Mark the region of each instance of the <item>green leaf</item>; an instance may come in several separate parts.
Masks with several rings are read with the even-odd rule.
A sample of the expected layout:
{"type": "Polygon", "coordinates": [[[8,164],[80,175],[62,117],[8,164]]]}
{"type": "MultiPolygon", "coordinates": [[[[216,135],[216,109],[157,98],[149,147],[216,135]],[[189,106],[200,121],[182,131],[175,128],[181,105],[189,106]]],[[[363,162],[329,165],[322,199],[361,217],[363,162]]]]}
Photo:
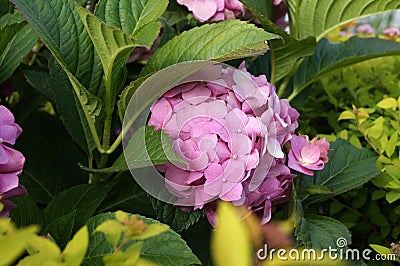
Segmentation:
{"type": "Polygon", "coordinates": [[[143,215],[149,216],[153,216],[155,215],[149,198],[146,193],[135,181],[130,172],[126,172],[117,179],[115,185],[116,189],[111,190],[98,209],[98,212],[101,213],[109,211],[114,211],[121,210],[132,213],[139,213],[143,215]]]}
{"type": "MultiPolygon", "coordinates": [[[[59,64],[67,74],[70,81],[75,92],[74,99],[80,105],[71,105],[69,108],[76,106],[78,111],[87,144],[83,149],[89,152],[93,150],[95,144],[100,148],[99,137],[94,129],[94,124],[90,117],[93,110],[92,101],[86,102],[96,96],[102,96],[103,83],[103,72],[99,57],[95,51],[94,47],[75,8],[75,4],[73,0],[60,1],[56,0],[13,0],[13,2],[33,29],[40,37],[50,50],[59,64]]],[[[71,85],[63,84],[67,89],[71,89],[71,85]]],[[[97,102],[96,107],[101,108],[101,104],[97,102]]]]}
{"type": "MultiPolygon", "coordinates": [[[[144,240],[140,257],[149,261],[159,263],[160,265],[171,266],[183,266],[195,264],[201,264],[201,263],[178,234],[170,229],[169,230],[159,235],[149,239],[144,240]]],[[[97,226],[109,219],[115,219],[115,213],[99,214],[87,221],[90,237],[88,250],[83,265],[102,265],[101,256],[104,256],[113,252],[114,247],[106,241],[103,234],[92,234],[97,226]]],[[[146,224],[158,224],[157,221],[139,216],[138,218],[143,219],[146,224]]],[[[131,241],[122,249],[124,250],[133,244],[138,243],[137,241],[131,241]]]]}
{"type": "Polygon", "coordinates": [[[120,120],[122,122],[123,122],[125,114],[125,112],[131,99],[133,95],[146,79],[150,77],[150,75],[147,75],[143,77],[140,77],[134,81],[133,81],[126,87],[125,87],[120,96],[120,98],[118,102],[117,102],[120,120]]]}
{"type": "Polygon", "coordinates": [[[222,202],[218,206],[217,212],[218,218],[218,225],[211,239],[211,250],[213,257],[216,266],[229,265],[235,266],[252,265],[253,258],[251,241],[249,231],[245,222],[241,220],[237,211],[230,203],[222,202]]]}
{"type": "Polygon", "coordinates": [[[255,11],[266,18],[272,19],[272,15],[273,9],[272,1],[267,1],[249,0],[241,0],[242,3],[254,14],[258,17],[257,14],[253,13],[253,11],[255,11]]]}
{"type": "Polygon", "coordinates": [[[50,50],[60,64],[64,66],[82,85],[95,95],[99,95],[98,92],[101,87],[103,72],[99,57],[98,57],[81,20],[75,8],[75,4],[73,0],[67,0],[63,1],[55,0],[12,0],[12,1],[33,29],[40,37],[50,50]]]}
{"type": "Polygon", "coordinates": [[[63,122],[66,128],[76,143],[87,153],[95,148],[95,144],[93,139],[81,105],[66,74],[60,65],[53,60],[50,60],[49,65],[50,73],[29,70],[25,71],[25,76],[30,84],[36,89],[40,91],[49,100],[54,103],[57,110],[60,114],[63,122]]]}
{"type": "Polygon", "coordinates": [[[397,107],[397,103],[396,99],[392,98],[386,98],[377,103],[377,106],[384,109],[388,109],[395,108],[397,107]]]}
{"type": "Polygon", "coordinates": [[[180,208],[164,202],[152,197],[150,199],[154,209],[156,212],[157,218],[162,222],[167,224],[171,226],[171,228],[178,232],[181,232],[188,229],[192,225],[199,221],[200,218],[204,216],[204,212],[201,210],[191,211],[187,212],[180,209],[180,208]]]}
{"type": "Polygon", "coordinates": [[[382,255],[386,255],[391,254],[391,250],[388,248],[380,245],[374,244],[369,244],[370,247],[378,253],[382,255]]]}
{"type": "Polygon", "coordinates": [[[386,11],[398,9],[400,8],[400,3],[396,0],[346,0],[321,0],[317,1],[313,0],[301,0],[298,12],[298,20],[296,21],[297,37],[300,38],[305,38],[309,36],[317,37],[317,39],[321,39],[327,32],[338,26],[346,23],[357,18],[366,16],[386,11]]]}
{"type": "Polygon", "coordinates": [[[155,224],[148,224],[144,231],[139,234],[134,235],[130,237],[130,240],[145,240],[154,237],[163,233],[169,230],[169,226],[164,224],[158,224],[160,223],[155,224]]]}
{"type": "Polygon", "coordinates": [[[128,34],[118,28],[107,25],[92,14],[87,10],[83,8],[76,8],[79,14],[99,56],[103,66],[105,77],[106,99],[106,114],[112,114],[116,98],[116,94],[125,82],[126,74],[126,70],[125,65],[133,48],[141,45],[138,41],[128,34]]]}
{"type": "MultiPolygon", "coordinates": [[[[118,27],[128,33],[138,38],[138,34],[142,29],[142,28],[156,21],[163,14],[166,9],[168,4],[168,0],[142,0],[138,1],[122,0],[100,0],[96,7],[95,15],[109,25],[118,27]]],[[[143,40],[140,37],[139,40],[143,40]]]]}
{"type": "Polygon", "coordinates": [[[12,24],[8,24],[3,27],[0,27],[0,36],[2,36],[0,40],[0,85],[11,76],[19,65],[23,57],[29,53],[39,38],[36,35],[24,21],[20,23],[12,24]]]}
{"type": "Polygon", "coordinates": [[[12,209],[10,212],[10,216],[14,223],[19,227],[27,226],[32,224],[36,224],[43,227],[44,222],[44,218],[43,209],[39,208],[37,204],[31,195],[15,197],[11,199],[13,203],[17,205],[17,208],[12,209]]]}
{"type": "Polygon", "coordinates": [[[123,233],[125,228],[123,224],[119,221],[115,220],[106,220],[101,224],[97,227],[93,233],[100,232],[101,232],[105,235],[107,242],[111,244],[114,247],[116,247],[121,238],[121,234],[123,233]]]}
{"type": "Polygon", "coordinates": [[[353,111],[347,110],[345,111],[344,111],[339,115],[338,120],[338,121],[343,120],[348,120],[346,119],[355,120],[356,118],[356,117],[353,111]]]}
{"type": "Polygon", "coordinates": [[[343,246],[339,246],[341,248],[351,244],[351,236],[349,230],[339,221],[329,217],[318,215],[307,215],[304,217],[300,218],[301,223],[297,225],[295,233],[297,240],[302,241],[306,248],[310,248],[321,249],[325,248],[327,249],[330,247],[334,249],[338,247],[337,243],[340,239],[347,244],[343,246]]]}
{"type": "Polygon", "coordinates": [[[332,43],[326,39],[319,41],[317,48],[313,56],[307,57],[304,60],[299,69],[294,76],[294,92],[288,99],[292,99],[308,86],[318,80],[327,73],[331,71],[374,58],[400,54],[400,43],[387,40],[372,38],[362,38],[354,37],[343,43],[332,43]]]}
{"type": "Polygon", "coordinates": [[[135,35],[137,39],[139,39],[143,45],[144,44],[148,49],[150,49],[152,45],[158,36],[159,36],[161,27],[161,22],[153,22],[146,25],[135,35]]]}
{"type": "Polygon", "coordinates": [[[308,195],[306,194],[315,195],[327,195],[334,194],[328,187],[321,185],[314,185],[309,187],[308,187],[305,189],[300,191],[300,194],[303,194],[308,195]]]}
{"type": "Polygon", "coordinates": [[[133,265],[138,266],[138,261],[140,256],[140,252],[142,248],[143,244],[143,242],[138,242],[130,246],[123,252],[115,252],[111,254],[106,255],[102,258],[106,266],[119,265],[133,265]]]}
{"type": "Polygon", "coordinates": [[[76,265],[80,265],[83,260],[87,250],[88,244],[89,235],[88,234],[88,230],[87,226],[84,226],[75,234],[71,241],[69,241],[66,247],[62,253],[64,262],[68,265],[72,266],[76,265]]]}
{"type": "Polygon", "coordinates": [[[391,191],[386,194],[386,200],[390,203],[392,203],[400,199],[400,190],[396,191],[391,191]]]}
{"type": "Polygon", "coordinates": [[[398,133],[396,130],[390,137],[390,138],[386,146],[386,150],[385,150],[388,157],[390,158],[393,154],[396,148],[398,137],[398,133]]]}
{"type": "Polygon", "coordinates": [[[91,217],[97,208],[106,196],[108,191],[112,188],[111,184],[98,184],[92,185],[86,184],[82,184],[63,191],[55,196],[54,198],[45,209],[46,221],[48,223],[58,218],[76,211],[76,216],[74,221],[73,232],[80,228],[86,221],[90,217],[91,217]]]}
{"type": "Polygon", "coordinates": [[[274,34],[265,32],[261,29],[257,28],[253,25],[237,20],[225,20],[225,21],[213,24],[209,24],[194,28],[179,35],[168,42],[154,53],[143,70],[141,74],[143,76],[169,66],[182,62],[198,60],[211,60],[220,62],[228,60],[246,57],[254,55],[259,55],[266,52],[268,48],[266,41],[272,39],[279,38],[274,34]]]}
{"type": "MultiPolygon", "coordinates": [[[[22,15],[17,11],[15,9],[13,13],[6,13],[5,15],[1,16],[0,17],[0,27],[2,27],[6,25],[6,24],[10,24],[19,23],[25,20],[23,19],[22,15]]],[[[7,1],[6,0],[7,4],[12,4],[7,1]]],[[[1,6],[1,2],[0,4],[1,6]]]]}
{"type": "MultiPolygon", "coordinates": [[[[317,185],[321,185],[326,187],[335,194],[340,194],[360,186],[379,174],[381,172],[376,167],[376,162],[377,158],[373,152],[365,149],[357,149],[349,143],[339,138],[336,142],[331,143],[330,148],[332,151],[328,152],[329,160],[325,165],[324,169],[320,171],[315,171],[314,177],[302,175],[300,179],[300,190],[308,188],[317,185]]],[[[329,195],[312,196],[306,197],[302,200],[308,204],[324,198],[329,197],[329,195]]]]}
{"type": "Polygon", "coordinates": [[[72,212],[57,218],[50,222],[43,230],[44,234],[50,234],[53,239],[55,240],[59,247],[64,248],[67,243],[70,239],[73,234],[73,230],[75,222],[76,216],[76,209],[72,212]]]}

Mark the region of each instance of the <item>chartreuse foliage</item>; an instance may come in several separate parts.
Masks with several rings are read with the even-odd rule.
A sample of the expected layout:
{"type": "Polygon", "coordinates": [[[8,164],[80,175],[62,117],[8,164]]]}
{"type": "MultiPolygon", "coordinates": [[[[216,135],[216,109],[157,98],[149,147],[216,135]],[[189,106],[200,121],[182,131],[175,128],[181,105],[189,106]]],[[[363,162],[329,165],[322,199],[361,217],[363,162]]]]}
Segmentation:
{"type": "Polygon", "coordinates": [[[166,225],[144,217],[130,214],[120,211],[95,217],[77,231],[62,251],[52,239],[53,235],[43,236],[37,235],[38,227],[32,225],[18,230],[10,219],[0,218],[1,243],[0,252],[2,258],[1,264],[8,265],[15,262],[19,265],[69,265],[73,266],[90,263],[89,265],[97,264],[102,262],[106,265],[185,265],[200,263],[181,238],[166,225]],[[26,255],[22,256],[25,250],[26,255]]]}

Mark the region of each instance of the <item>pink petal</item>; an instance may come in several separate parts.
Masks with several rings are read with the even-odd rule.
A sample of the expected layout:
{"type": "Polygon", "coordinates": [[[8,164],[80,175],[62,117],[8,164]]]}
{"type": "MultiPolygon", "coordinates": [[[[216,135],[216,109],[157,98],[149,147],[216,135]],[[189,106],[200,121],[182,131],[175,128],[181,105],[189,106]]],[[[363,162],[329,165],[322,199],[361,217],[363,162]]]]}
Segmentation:
{"type": "Polygon", "coordinates": [[[267,176],[269,171],[270,171],[274,158],[269,154],[265,154],[267,155],[263,156],[259,159],[259,163],[252,177],[251,176],[251,181],[249,187],[249,191],[253,191],[257,189],[262,183],[267,176]]]}
{"type": "Polygon", "coordinates": [[[267,142],[267,146],[268,152],[276,158],[283,158],[284,156],[284,152],[283,154],[282,149],[279,142],[274,138],[268,138],[267,142]]]}
{"type": "Polygon", "coordinates": [[[231,157],[231,153],[228,147],[225,142],[219,141],[216,146],[216,150],[217,154],[218,157],[220,162],[223,162],[227,160],[231,157]]]}
{"type": "Polygon", "coordinates": [[[231,159],[226,161],[223,165],[224,171],[224,176],[223,180],[225,177],[226,182],[235,183],[240,182],[242,178],[243,178],[245,173],[245,169],[244,164],[240,161],[231,159]]]}
{"type": "Polygon", "coordinates": [[[237,155],[238,156],[248,154],[250,153],[252,146],[252,142],[248,136],[241,134],[231,134],[230,139],[230,141],[228,145],[233,155],[237,155]]]}
{"type": "Polygon", "coordinates": [[[186,92],[184,92],[182,93],[182,97],[183,99],[191,104],[196,105],[205,101],[210,98],[211,94],[211,91],[203,84],[198,84],[197,86],[192,89],[186,92]]]}
{"type": "Polygon", "coordinates": [[[308,145],[303,147],[301,150],[301,157],[303,162],[307,164],[313,164],[319,160],[320,156],[320,150],[318,146],[308,144],[308,145]]]}
{"type": "Polygon", "coordinates": [[[10,112],[12,111],[8,110],[5,106],[1,105],[0,106],[0,124],[4,125],[5,124],[9,124],[9,125],[14,123],[14,115],[10,112]]]}
{"type": "Polygon", "coordinates": [[[212,163],[211,163],[204,172],[204,175],[207,180],[212,181],[216,180],[217,179],[222,177],[223,173],[223,169],[221,165],[220,164],[212,163]]]}
{"type": "Polygon", "coordinates": [[[226,82],[223,80],[218,80],[215,82],[209,82],[207,83],[207,87],[211,90],[213,95],[216,96],[217,96],[228,93],[229,89],[226,86],[226,82]],[[223,84],[225,85],[222,85],[223,84]]]}
{"type": "Polygon", "coordinates": [[[19,179],[17,175],[13,174],[0,174],[0,194],[3,194],[17,187],[18,187],[18,183],[19,179]]]}
{"type": "Polygon", "coordinates": [[[223,189],[219,197],[223,200],[226,201],[235,201],[240,199],[242,195],[243,187],[241,183],[238,183],[234,184],[224,185],[223,189]]]}
{"type": "Polygon", "coordinates": [[[0,161],[0,172],[6,173],[7,172],[19,172],[21,171],[23,167],[25,162],[25,158],[22,153],[16,150],[6,146],[1,145],[0,152],[0,157],[1,155],[1,151],[5,151],[6,152],[6,156],[9,160],[4,164],[3,165],[0,161]]]}
{"type": "Polygon", "coordinates": [[[167,120],[171,117],[172,113],[172,108],[169,102],[164,98],[160,98],[151,108],[152,115],[150,120],[152,121],[152,125],[158,126],[162,126],[166,120],[167,120]]]}
{"type": "Polygon", "coordinates": [[[305,138],[305,137],[293,135],[291,141],[291,150],[292,150],[294,154],[297,159],[301,159],[302,158],[301,153],[302,148],[309,145],[308,141],[305,138]]]}
{"type": "Polygon", "coordinates": [[[299,162],[297,158],[296,158],[293,150],[290,150],[288,156],[288,166],[292,169],[310,176],[314,176],[314,173],[310,170],[306,168],[303,167],[299,162]]]}
{"type": "Polygon", "coordinates": [[[239,109],[235,108],[227,113],[225,118],[226,122],[226,126],[229,132],[232,133],[242,133],[248,121],[248,118],[246,114],[239,109]]]}

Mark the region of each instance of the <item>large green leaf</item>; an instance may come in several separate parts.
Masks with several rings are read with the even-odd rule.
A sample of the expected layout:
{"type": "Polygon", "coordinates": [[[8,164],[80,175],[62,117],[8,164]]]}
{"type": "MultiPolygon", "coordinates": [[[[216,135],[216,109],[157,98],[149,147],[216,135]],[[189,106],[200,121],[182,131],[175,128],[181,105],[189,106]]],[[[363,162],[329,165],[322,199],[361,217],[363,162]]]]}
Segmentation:
{"type": "Polygon", "coordinates": [[[155,214],[151,203],[149,198],[147,194],[135,181],[130,172],[126,172],[126,173],[120,176],[116,181],[115,188],[107,196],[101,204],[97,211],[97,212],[102,213],[109,211],[114,211],[121,210],[132,213],[139,213],[143,215],[150,216],[154,216],[155,214]]]}
{"type": "Polygon", "coordinates": [[[109,25],[118,27],[128,33],[131,34],[146,44],[146,46],[150,46],[159,33],[160,23],[154,23],[164,12],[166,9],[168,4],[168,0],[141,0],[137,1],[123,0],[100,0],[96,7],[95,15],[109,25]],[[153,37],[144,42],[144,38],[138,37],[144,33],[145,31],[147,36],[151,35],[153,37]],[[156,30],[148,28],[156,25],[156,30]],[[158,33],[155,36],[149,33],[153,33],[154,32],[158,33]]]}
{"type": "Polygon", "coordinates": [[[316,81],[321,77],[331,71],[367,60],[379,57],[382,57],[394,55],[400,55],[400,43],[376,38],[362,38],[354,37],[343,43],[332,43],[326,39],[322,39],[318,44],[318,46],[313,56],[305,58],[299,69],[294,76],[294,89],[293,93],[288,99],[292,99],[305,89],[309,85],[316,81]]]}
{"type": "MultiPolygon", "coordinates": [[[[46,96],[47,99],[54,103],[57,110],[60,114],[63,122],[67,130],[78,145],[87,153],[95,148],[95,142],[90,130],[90,126],[86,119],[88,117],[93,121],[97,115],[101,115],[101,107],[100,100],[87,91],[84,87],[82,90],[82,96],[89,95],[89,97],[78,98],[75,93],[72,85],[65,72],[59,64],[54,60],[50,60],[49,65],[49,73],[30,70],[25,71],[25,75],[29,83],[36,89],[46,96]],[[92,112],[93,119],[86,108],[88,116],[85,115],[81,103],[85,103],[92,104],[91,108],[88,104],[92,112]]],[[[96,124],[94,125],[98,128],[101,126],[100,119],[96,119],[96,124]]]]}
{"type": "MultiPolygon", "coordinates": [[[[185,242],[177,233],[170,229],[169,230],[159,235],[143,241],[143,246],[141,250],[141,258],[167,266],[183,266],[197,264],[202,264],[185,243],[185,242]]],[[[93,233],[96,228],[105,221],[109,219],[115,219],[115,213],[107,213],[98,215],[90,219],[87,223],[90,236],[88,250],[83,265],[103,265],[102,260],[102,256],[112,253],[114,247],[108,243],[103,233],[93,233]]],[[[158,223],[157,221],[139,216],[139,218],[144,220],[146,224],[158,223]]],[[[127,248],[137,241],[130,241],[123,249],[127,248]]]]}
{"type": "Polygon", "coordinates": [[[298,11],[298,18],[296,27],[297,33],[297,37],[302,39],[310,36],[314,36],[319,40],[329,31],[338,26],[360,17],[362,17],[381,12],[398,9],[400,8],[400,2],[397,0],[317,0],[319,1],[311,0],[301,0],[298,11]]]}
{"type": "Polygon", "coordinates": [[[19,65],[23,57],[29,53],[34,45],[38,39],[36,35],[25,22],[20,22],[22,23],[8,24],[3,27],[0,27],[0,37],[1,35],[0,44],[0,85],[11,76],[15,70],[19,65]]]}
{"type": "Polygon", "coordinates": [[[55,196],[46,208],[45,211],[46,223],[48,224],[58,218],[69,214],[76,211],[76,215],[73,226],[73,232],[80,228],[94,213],[106,196],[108,191],[112,188],[112,184],[98,184],[92,185],[86,184],[82,184],[63,191],[55,196]]]}
{"type": "Polygon", "coordinates": [[[187,229],[192,225],[199,221],[200,218],[204,216],[204,212],[202,210],[190,211],[184,211],[177,207],[159,200],[155,198],[151,197],[151,201],[156,212],[157,217],[160,221],[169,225],[175,230],[179,232],[183,231],[187,229]]]}
{"type": "Polygon", "coordinates": [[[48,224],[44,229],[44,234],[50,234],[60,248],[63,249],[71,237],[72,237],[76,218],[76,214],[77,212],[75,209],[74,211],[57,218],[48,224]]]}
{"type": "MultiPolygon", "coordinates": [[[[320,171],[315,171],[314,177],[302,175],[300,179],[300,189],[306,189],[318,185],[327,187],[334,194],[340,194],[360,186],[379,174],[380,172],[376,165],[377,156],[371,151],[364,149],[358,149],[342,139],[339,139],[330,145],[329,160],[325,165],[324,169],[320,171]]],[[[327,195],[312,195],[303,199],[303,202],[310,203],[333,195],[329,194],[327,195]]]]}
{"type": "MultiPolygon", "coordinates": [[[[300,223],[297,225],[295,235],[299,241],[303,241],[301,242],[308,248],[323,249],[329,249],[327,248],[335,249],[337,248],[339,240],[342,240],[339,244],[344,243],[351,244],[351,236],[348,229],[339,221],[329,217],[318,215],[307,215],[299,219],[300,223]]],[[[347,245],[343,246],[338,246],[342,248],[348,246],[347,245]]]]}
{"type": "Polygon", "coordinates": [[[66,0],[62,1],[56,0],[11,0],[23,15],[33,29],[48,47],[59,62],[73,75],[77,78],[80,83],[92,93],[97,95],[101,86],[103,71],[100,64],[100,59],[96,53],[93,45],[75,8],[75,4],[73,0],[66,0]]]}
{"type": "Polygon", "coordinates": [[[87,10],[83,8],[77,8],[78,12],[93,43],[98,54],[99,54],[104,70],[104,77],[106,92],[105,100],[106,102],[106,114],[112,114],[116,98],[116,94],[124,84],[126,76],[126,69],[125,65],[133,48],[141,44],[131,36],[120,29],[106,24],[97,18],[87,10]]]}
{"type": "Polygon", "coordinates": [[[12,209],[10,212],[10,216],[15,224],[20,227],[26,226],[34,224],[41,226],[44,224],[44,220],[43,209],[39,208],[32,196],[28,195],[26,196],[22,196],[11,198],[12,202],[16,204],[17,208],[12,209]]]}
{"type": "Polygon", "coordinates": [[[257,7],[260,5],[259,1],[253,0],[243,0],[243,2],[246,6],[260,21],[263,27],[268,31],[272,32],[281,36],[281,40],[270,40],[271,50],[271,82],[275,83],[291,72],[296,63],[299,59],[313,54],[316,46],[316,41],[314,37],[306,38],[302,40],[296,40],[272,22],[265,13],[257,7]]]}
{"type": "Polygon", "coordinates": [[[266,43],[267,40],[278,38],[275,34],[265,32],[265,31],[245,22],[236,20],[228,20],[218,23],[204,25],[182,33],[171,40],[155,52],[146,65],[142,72],[142,76],[172,65],[182,62],[198,60],[212,60],[221,62],[227,60],[246,57],[261,54],[267,51],[268,47],[266,43]]]}

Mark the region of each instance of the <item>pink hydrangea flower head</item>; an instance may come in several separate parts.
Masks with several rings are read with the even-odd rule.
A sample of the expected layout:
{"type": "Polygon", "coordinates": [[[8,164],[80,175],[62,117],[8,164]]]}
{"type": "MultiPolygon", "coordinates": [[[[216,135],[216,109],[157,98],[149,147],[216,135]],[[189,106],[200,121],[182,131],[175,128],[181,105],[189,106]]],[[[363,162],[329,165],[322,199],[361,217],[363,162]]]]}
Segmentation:
{"type": "Polygon", "coordinates": [[[208,21],[215,21],[235,18],[239,15],[244,12],[243,5],[237,0],[177,0],[178,4],[185,5],[188,9],[188,10],[192,12],[194,17],[201,22],[208,21]]]}
{"type": "Polygon", "coordinates": [[[385,29],[383,32],[383,34],[388,36],[392,38],[396,37],[400,37],[400,29],[397,27],[392,27],[385,29]]]}
{"type": "Polygon", "coordinates": [[[361,24],[363,25],[359,25],[356,29],[357,32],[360,33],[371,34],[375,34],[375,29],[369,24],[361,24]]]}
{"type": "Polygon", "coordinates": [[[329,160],[327,155],[329,147],[329,142],[327,142],[325,138],[320,139],[316,138],[309,142],[307,136],[293,136],[291,140],[291,149],[288,156],[288,166],[292,169],[310,176],[314,176],[313,170],[321,170],[324,168],[324,164],[329,160]]]}
{"type": "Polygon", "coordinates": [[[22,171],[25,161],[24,155],[18,151],[12,148],[11,145],[15,144],[17,137],[21,134],[22,130],[14,121],[14,115],[5,107],[0,105],[0,198],[1,202],[4,206],[4,210],[0,214],[1,215],[7,216],[10,209],[16,206],[7,200],[7,198],[18,195],[26,194],[26,190],[19,183],[19,178],[18,176],[22,171]]]}
{"type": "Polygon", "coordinates": [[[274,204],[283,198],[292,177],[288,168],[283,165],[284,157],[283,146],[290,140],[297,126],[298,112],[292,108],[286,100],[280,100],[275,92],[275,87],[269,83],[264,75],[257,77],[251,75],[246,69],[244,63],[237,69],[230,67],[222,69],[220,76],[214,80],[189,82],[176,86],[162,96],[153,104],[148,124],[167,133],[172,141],[172,145],[177,155],[185,161],[186,165],[173,163],[157,166],[157,170],[164,173],[166,187],[170,193],[179,199],[174,203],[179,206],[191,206],[195,209],[205,209],[210,221],[215,221],[215,203],[220,200],[247,204],[250,208],[256,206],[263,209],[264,220],[268,221],[274,204]],[[255,201],[250,200],[260,193],[263,194],[262,199],[255,201]],[[271,181],[275,186],[270,186],[271,181]],[[263,200],[263,205],[258,203],[263,200]]]}

